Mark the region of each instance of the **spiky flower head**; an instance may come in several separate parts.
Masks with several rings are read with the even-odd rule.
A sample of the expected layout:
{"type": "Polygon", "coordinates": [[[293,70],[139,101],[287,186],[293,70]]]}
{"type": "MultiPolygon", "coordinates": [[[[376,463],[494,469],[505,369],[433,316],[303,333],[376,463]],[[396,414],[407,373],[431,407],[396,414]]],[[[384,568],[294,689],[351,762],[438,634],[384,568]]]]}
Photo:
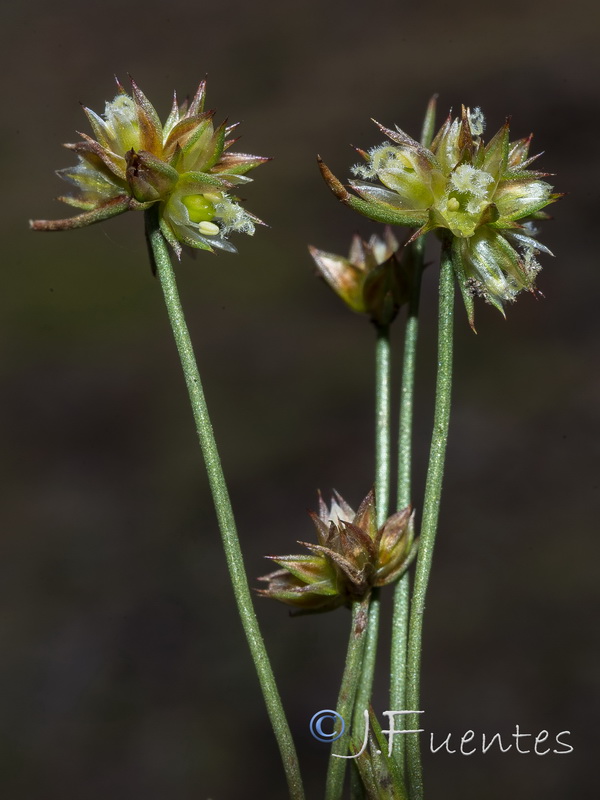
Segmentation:
{"type": "Polygon", "coordinates": [[[329,610],[362,598],[374,587],[384,586],[398,579],[408,567],[415,553],[413,515],[409,507],[393,515],[378,529],[375,520],[375,498],[372,490],[362,502],[356,513],[336,491],[329,508],[319,494],[319,513],[310,513],[317,531],[318,544],[299,542],[310,551],[311,555],[266,556],[282,568],[259,579],[268,582],[268,588],[258,591],[261,595],[279,600],[305,612],[329,610]]]}
{"type": "Polygon", "coordinates": [[[180,105],[174,94],[172,109],[163,126],[153,106],[133,80],[131,96],[117,80],[118,95],[106,104],[103,118],[89,108],[84,109],[96,139],[81,132],[82,141],[64,146],[78,154],[78,165],[58,171],[58,175],[75,187],[74,192],[58,199],[84,212],[63,220],[38,220],[30,223],[34,230],[63,230],[85,226],[133,209],[144,210],[159,203],[160,229],[179,258],[182,244],[211,251],[215,248],[235,252],[235,248],[228,240],[229,234],[234,231],[252,234],[259,219],[245,210],[231,191],[236,185],[251,182],[245,173],[270,159],[228,151],[235,140],[228,137],[238,124],[228,125],[224,122],[215,129],[213,123],[214,111],[204,111],[206,82],[202,81],[191,102],[185,101],[180,105]]]}
{"type": "Polygon", "coordinates": [[[428,149],[397,128],[393,131],[376,123],[390,141],[367,152],[359,150],[363,161],[352,169],[356,178],[349,183],[356,194],[352,195],[320,160],[321,171],[327,183],[340,200],[371,219],[418,228],[411,241],[431,230],[447,231],[452,237],[453,263],[470,319],[473,324],[473,296],[478,295],[502,311],[504,302],[514,300],[520,289],[534,290],[536,273],[541,269],[536,257],[541,252],[552,253],[535,239],[534,220],[546,217],[542,209],[560,197],[544,179],[550,174],[528,169],[537,156],[529,157],[530,136],[510,143],[508,120],[486,145],[483,140],[484,118],[479,108],[473,112],[463,107],[460,118],[448,117],[428,149]]]}
{"type": "Polygon", "coordinates": [[[402,303],[406,301],[408,290],[408,278],[406,274],[406,264],[402,264],[397,255],[399,244],[390,227],[386,226],[383,238],[373,234],[367,242],[357,234],[353,237],[348,257],[337,255],[309,246],[309,250],[319,273],[342,300],[355,312],[367,314],[377,324],[386,325],[393,321],[402,303]]]}

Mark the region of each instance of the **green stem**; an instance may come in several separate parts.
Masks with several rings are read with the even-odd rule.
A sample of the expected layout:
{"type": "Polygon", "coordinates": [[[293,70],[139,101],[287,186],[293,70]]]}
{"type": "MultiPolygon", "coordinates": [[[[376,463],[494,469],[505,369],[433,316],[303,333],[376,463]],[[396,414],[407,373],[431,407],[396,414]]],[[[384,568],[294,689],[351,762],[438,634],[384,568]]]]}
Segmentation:
{"type": "MultiPolygon", "coordinates": [[[[378,529],[382,526],[387,518],[389,511],[390,477],[391,458],[390,447],[390,365],[391,367],[389,325],[376,325],[375,371],[375,466],[376,522],[378,529]]],[[[358,690],[354,719],[355,727],[362,724],[364,710],[369,708],[374,677],[377,649],[380,609],[379,589],[374,589],[371,596],[369,611],[368,631],[361,678],[358,690]]]]}
{"type": "Polygon", "coordinates": [[[391,363],[389,325],[383,326],[377,325],[376,330],[376,405],[375,458],[375,480],[377,527],[381,527],[387,518],[389,509],[391,455],[390,450],[390,369],[391,363]]]}
{"type": "MultiPolygon", "coordinates": [[[[376,325],[375,370],[375,470],[376,522],[378,529],[384,524],[389,512],[391,453],[390,425],[391,419],[391,384],[390,380],[391,362],[390,333],[388,325],[376,325]]],[[[369,607],[368,629],[364,652],[362,669],[353,716],[353,728],[359,731],[364,719],[364,710],[370,707],[377,652],[380,612],[380,592],[376,587],[372,592],[369,607]]],[[[353,774],[353,797],[362,797],[362,785],[358,786],[357,776],[353,774]]]]}
{"type": "Polygon", "coordinates": [[[268,713],[279,747],[288,784],[290,799],[303,800],[304,794],[297,756],[258,623],[255,615],[232,510],[191,341],[177,289],[175,277],[166,243],[159,228],[157,206],[145,211],[146,231],[150,253],[163,293],[175,341],[181,362],[207,472],[237,606],[260,683],[268,713]]]}
{"type": "MultiPolygon", "coordinates": [[[[412,473],[412,441],[415,373],[421,279],[424,263],[425,236],[421,236],[412,246],[409,254],[412,258],[411,285],[405,332],[401,390],[398,450],[398,470],[397,509],[402,510],[412,503],[411,477],[412,473]]],[[[410,605],[410,575],[406,571],[395,589],[392,623],[390,703],[390,710],[406,710],[406,683],[408,636],[410,605]]],[[[433,95],[428,104],[421,132],[421,143],[428,148],[434,136],[437,95],[433,95]]],[[[406,736],[396,736],[393,743],[393,753],[403,775],[405,771],[406,736]]]]}
{"type": "MultiPolygon", "coordinates": [[[[409,301],[405,331],[401,389],[398,449],[398,470],[397,509],[402,510],[411,504],[412,444],[415,372],[416,368],[416,353],[418,337],[418,320],[421,280],[423,267],[425,238],[421,237],[412,245],[411,256],[411,294],[409,301]]],[[[410,577],[407,571],[398,583],[395,590],[392,623],[390,701],[390,710],[406,710],[406,670],[409,614],[410,606],[410,577]]],[[[406,736],[395,736],[393,744],[394,757],[404,775],[404,767],[406,736]]]]}
{"type": "Polygon", "coordinates": [[[369,597],[354,602],[352,606],[352,623],[344,672],[340,689],[336,711],[344,721],[346,725],[346,732],[334,742],[328,768],[327,777],[325,800],[339,800],[342,796],[350,736],[350,724],[352,719],[359,682],[361,677],[365,645],[368,635],[369,607],[369,597]]]}
{"type": "MultiPolygon", "coordinates": [[[[451,404],[453,332],[454,282],[449,236],[443,241],[440,274],[439,303],[438,359],[434,423],[426,484],[414,589],[412,598],[409,628],[406,701],[408,710],[419,710],[420,700],[420,677],[423,617],[427,587],[430,573],[439,513],[451,404]]],[[[411,800],[423,800],[423,782],[418,733],[406,735],[407,747],[408,777],[411,800]]],[[[418,729],[418,714],[408,716],[408,729],[418,729]]]]}

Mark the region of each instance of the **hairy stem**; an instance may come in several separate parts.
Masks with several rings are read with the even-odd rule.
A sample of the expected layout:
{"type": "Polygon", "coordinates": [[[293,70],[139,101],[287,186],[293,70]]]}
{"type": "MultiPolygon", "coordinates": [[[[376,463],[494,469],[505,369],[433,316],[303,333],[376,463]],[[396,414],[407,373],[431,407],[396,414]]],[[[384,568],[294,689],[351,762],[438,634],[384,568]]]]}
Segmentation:
{"type": "MultiPolygon", "coordinates": [[[[412,503],[412,441],[416,355],[418,336],[418,318],[422,272],[424,265],[425,237],[421,236],[411,247],[411,284],[405,331],[401,391],[398,448],[397,510],[402,510],[412,503]]],[[[406,683],[408,636],[410,605],[410,576],[407,571],[402,577],[395,590],[392,622],[390,699],[390,710],[406,710],[406,683]]],[[[433,95],[428,103],[421,132],[421,143],[428,148],[434,136],[437,95],[433,95]]],[[[394,738],[393,753],[403,775],[405,771],[406,737],[399,736],[394,738]]]]}
{"type": "MultiPolygon", "coordinates": [[[[411,289],[405,331],[401,388],[398,451],[398,470],[397,509],[402,510],[411,504],[412,445],[414,398],[414,388],[418,334],[418,316],[424,253],[424,237],[411,244],[411,289]]],[[[410,576],[406,571],[395,588],[392,623],[390,701],[390,710],[406,710],[406,670],[409,614],[410,606],[410,576]]],[[[395,736],[393,744],[393,754],[402,772],[404,767],[406,736],[395,736]]]]}
{"type": "MultiPolygon", "coordinates": [[[[378,528],[382,526],[387,518],[389,510],[391,454],[390,447],[390,406],[390,381],[391,359],[389,325],[376,325],[375,367],[375,473],[376,523],[378,528]]],[[[353,718],[353,728],[358,730],[364,720],[364,710],[370,707],[377,652],[380,612],[380,592],[376,587],[372,592],[369,607],[368,631],[364,650],[362,671],[359,684],[353,718]]],[[[352,798],[363,798],[364,794],[360,780],[354,772],[352,778],[352,798]]]]}
{"type": "MultiPolygon", "coordinates": [[[[378,529],[383,525],[389,513],[390,471],[391,461],[390,444],[390,347],[389,326],[376,326],[375,378],[376,394],[375,411],[375,470],[376,522],[378,529]]],[[[380,609],[379,589],[374,589],[371,595],[367,640],[365,647],[363,666],[358,692],[354,718],[356,726],[362,724],[364,710],[369,708],[373,683],[377,649],[380,609]]]]}
{"type": "Polygon", "coordinates": [[[389,326],[377,326],[376,351],[376,373],[375,377],[376,385],[375,476],[375,487],[377,524],[378,528],[382,526],[387,518],[389,508],[391,455],[390,450],[390,367],[391,363],[389,326]]]}
{"type": "MultiPolygon", "coordinates": [[[[444,240],[441,259],[439,297],[438,360],[434,422],[426,484],[414,589],[411,604],[409,629],[406,702],[409,710],[419,711],[420,699],[420,678],[423,616],[438,521],[450,414],[452,373],[454,289],[454,281],[449,237],[444,240]]],[[[406,735],[408,778],[411,800],[423,800],[423,782],[418,732],[406,735]]],[[[418,729],[418,715],[408,715],[408,729],[418,729]]]]}
{"type": "Polygon", "coordinates": [[[151,257],[163,292],[168,314],[186,382],[198,436],[205,463],[235,598],[245,634],[258,676],[269,716],[278,744],[287,780],[291,800],[303,800],[304,794],[297,756],[269,660],[254,611],[233,514],[190,337],[178,293],[174,273],[166,243],[159,229],[157,208],[154,206],[145,212],[146,232],[151,257]]]}
{"type": "Polygon", "coordinates": [[[328,767],[325,800],[340,800],[342,796],[350,736],[350,730],[359,682],[361,677],[365,645],[368,635],[369,609],[369,599],[367,595],[363,600],[354,602],[352,606],[352,622],[344,672],[336,709],[337,713],[344,721],[346,729],[343,735],[334,742],[328,767]]]}

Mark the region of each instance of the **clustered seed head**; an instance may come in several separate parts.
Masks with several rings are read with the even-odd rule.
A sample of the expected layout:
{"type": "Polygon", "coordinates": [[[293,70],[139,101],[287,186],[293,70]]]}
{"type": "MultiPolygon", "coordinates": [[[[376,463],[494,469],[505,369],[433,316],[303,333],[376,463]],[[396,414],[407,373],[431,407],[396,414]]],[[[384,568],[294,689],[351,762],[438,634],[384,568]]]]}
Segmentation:
{"type": "Polygon", "coordinates": [[[416,552],[414,537],[414,514],[407,508],[393,515],[378,530],[375,519],[375,498],[371,490],[355,513],[339,494],[335,493],[329,509],[319,494],[319,514],[310,513],[317,530],[318,544],[299,542],[310,551],[311,555],[266,556],[282,568],[259,579],[268,582],[268,588],[258,591],[261,595],[279,600],[305,612],[329,610],[362,598],[374,588],[394,582],[406,571],[416,552]]]}
{"type": "Polygon", "coordinates": [[[179,258],[183,245],[211,251],[215,248],[236,252],[235,248],[227,239],[232,231],[252,234],[259,219],[242,208],[237,197],[230,192],[233,187],[251,181],[245,173],[270,159],[228,151],[235,140],[228,137],[238,124],[228,125],[224,122],[215,129],[213,123],[214,111],[204,111],[206,82],[202,81],[192,101],[179,105],[175,94],[171,111],[163,126],[156,111],[136,83],[132,80],[132,95],[128,94],[117,80],[118,93],[114,100],[107,103],[103,118],[89,108],[84,108],[96,139],[81,133],[82,141],[64,146],[78,154],[79,164],[58,171],[58,176],[75,186],[75,193],[58,199],[84,212],[64,220],[31,222],[32,228],[39,230],[61,230],[88,225],[131,209],[145,210],[154,204],[159,204],[160,229],[179,258]]]}
{"type": "Polygon", "coordinates": [[[356,312],[366,314],[377,324],[386,325],[393,321],[401,305],[407,300],[409,284],[408,267],[406,259],[400,260],[397,254],[400,246],[390,227],[386,226],[383,238],[373,234],[367,242],[358,235],[353,236],[348,258],[309,246],[310,253],[316,265],[318,272],[349,308],[356,312]]]}
{"type": "Polygon", "coordinates": [[[453,264],[472,324],[473,320],[473,296],[478,294],[502,312],[504,301],[513,301],[521,289],[534,290],[536,273],[541,269],[536,257],[541,252],[552,253],[535,239],[534,221],[547,217],[542,209],[560,197],[544,179],[550,174],[530,170],[529,166],[538,156],[528,157],[531,136],[510,143],[508,120],[486,145],[483,141],[484,119],[479,108],[473,112],[463,107],[460,118],[448,117],[427,149],[398,128],[391,130],[376,123],[390,141],[367,151],[358,150],[364,161],[352,167],[355,178],[348,183],[356,194],[351,194],[321,161],[321,169],[326,182],[340,200],[366,216],[379,221],[418,228],[411,241],[433,229],[446,230],[452,237],[453,264]]]}

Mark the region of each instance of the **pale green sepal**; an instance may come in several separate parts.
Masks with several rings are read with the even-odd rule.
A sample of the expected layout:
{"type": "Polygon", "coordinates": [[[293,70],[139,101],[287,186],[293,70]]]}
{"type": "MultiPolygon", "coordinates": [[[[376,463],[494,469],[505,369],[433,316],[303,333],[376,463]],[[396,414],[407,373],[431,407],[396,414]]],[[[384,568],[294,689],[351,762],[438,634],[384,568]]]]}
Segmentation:
{"type": "Polygon", "coordinates": [[[270,158],[253,156],[248,154],[232,152],[223,154],[218,165],[214,168],[214,172],[225,173],[232,175],[244,176],[247,172],[256,167],[271,160],[270,158]]]}
{"type": "Polygon", "coordinates": [[[395,210],[390,207],[369,202],[348,193],[346,198],[342,202],[363,215],[375,221],[387,224],[415,227],[421,226],[427,219],[427,212],[418,212],[416,211],[403,213],[395,210]]]}
{"type": "Polygon", "coordinates": [[[486,293],[485,298],[486,302],[491,305],[499,311],[502,316],[506,319],[506,313],[503,306],[501,301],[497,297],[492,294],[486,293]]]}
{"type": "Polygon", "coordinates": [[[311,543],[299,542],[301,544],[312,552],[324,555],[336,564],[348,578],[352,581],[356,580],[360,577],[360,573],[357,567],[348,559],[327,547],[311,543]]]}
{"type": "Polygon", "coordinates": [[[186,187],[190,190],[196,190],[201,194],[201,186],[213,186],[223,190],[231,188],[233,184],[220,175],[194,171],[190,171],[180,175],[177,187],[177,191],[186,187]]]}
{"type": "Polygon", "coordinates": [[[164,144],[164,151],[167,158],[170,154],[171,148],[174,148],[177,142],[184,150],[189,141],[191,147],[209,126],[212,119],[213,113],[209,112],[204,114],[188,117],[178,121],[170,132],[164,144]]]}
{"type": "Polygon", "coordinates": [[[184,244],[193,248],[204,250],[214,253],[214,249],[204,241],[193,237],[186,233],[184,227],[178,225],[176,233],[177,239],[184,244]]]}
{"type": "Polygon", "coordinates": [[[123,187],[117,185],[115,179],[111,180],[105,173],[91,167],[88,161],[79,156],[80,163],[75,166],[57,170],[56,174],[63,180],[75,186],[79,192],[79,196],[62,197],[58,199],[75,207],[90,210],[104,204],[108,200],[123,194],[123,187]]]}
{"type": "Polygon", "coordinates": [[[497,234],[496,247],[504,256],[502,266],[503,270],[520,282],[522,288],[527,289],[531,289],[533,285],[533,280],[523,268],[523,263],[516,251],[503,235],[497,234]]]}
{"type": "Polygon", "coordinates": [[[374,581],[374,586],[387,585],[393,583],[399,579],[407,570],[413,562],[418,552],[419,541],[417,539],[412,545],[404,561],[391,571],[386,574],[381,583],[379,583],[379,579],[378,577],[381,570],[377,570],[374,581]]]}
{"type": "Polygon", "coordinates": [[[481,168],[493,176],[498,183],[505,169],[508,160],[509,144],[509,126],[506,122],[493,137],[485,148],[482,164],[481,168]]]}
{"type": "Polygon", "coordinates": [[[245,185],[255,180],[244,174],[237,173],[230,171],[217,171],[210,174],[220,177],[231,186],[245,185]]]}
{"type": "Polygon", "coordinates": [[[98,200],[87,200],[68,195],[63,195],[56,198],[59,201],[76,208],[86,211],[90,211],[98,207],[98,200]]]}
{"type": "MultiPolygon", "coordinates": [[[[283,556],[266,556],[268,558],[284,568],[293,575],[307,584],[313,584],[321,582],[325,580],[323,573],[326,566],[326,562],[322,557],[307,555],[287,555],[283,556]]],[[[331,584],[329,590],[321,593],[333,595],[337,593],[336,588],[331,584]]]]}
{"type": "Polygon", "coordinates": [[[150,152],[141,150],[137,155],[143,160],[144,166],[148,167],[159,174],[172,183],[176,183],[180,176],[176,169],[175,169],[167,163],[150,152]]]}
{"type": "Polygon", "coordinates": [[[131,77],[132,90],[133,98],[136,105],[138,120],[140,129],[142,149],[157,154],[161,152],[163,140],[163,128],[157,113],[154,107],[131,77]]]}
{"type": "Polygon", "coordinates": [[[192,161],[200,155],[207,143],[201,140],[204,136],[207,140],[212,136],[213,131],[212,124],[212,119],[214,116],[214,112],[210,111],[206,113],[206,118],[189,137],[183,146],[181,146],[182,154],[186,162],[192,161]]]}
{"type": "Polygon", "coordinates": [[[202,165],[202,168],[207,170],[213,167],[219,160],[223,152],[226,133],[226,122],[223,122],[214,133],[212,143],[212,153],[207,162],[202,165]]]}
{"type": "Polygon", "coordinates": [[[506,230],[503,235],[510,240],[514,240],[516,244],[531,250],[544,253],[553,257],[554,253],[547,247],[534,238],[523,233],[518,230],[506,230]]]}
{"type": "Polygon", "coordinates": [[[364,271],[353,264],[346,258],[309,246],[309,251],[318,268],[321,275],[325,280],[350,308],[357,313],[366,313],[367,309],[363,296],[363,284],[364,271]]]}
{"type": "Polygon", "coordinates": [[[527,179],[504,181],[499,185],[494,197],[494,203],[498,209],[500,216],[499,222],[515,221],[535,213],[559,198],[552,194],[550,184],[542,181],[531,181],[527,179]]]}
{"type": "Polygon", "coordinates": [[[423,147],[430,148],[431,143],[434,135],[436,118],[436,111],[438,94],[434,94],[429,101],[423,123],[421,134],[421,143],[423,147]]]}
{"type": "Polygon", "coordinates": [[[461,253],[462,241],[454,236],[452,243],[452,261],[454,272],[456,276],[463,301],[467,313],[469,324],[474,333],[477,333],[474,322],[474,301],[473,292],[466,275],[461,253]]]}
{"type": "Polygon", "coordinates": [[[180,118],[180,111],[177,99],[176,91],[174,90],[171,110],[167,119],[163,127],[163,137],[168,137],[180,118]]]}
{"type": "Polygon", "coordinates": [[[389,129],[373,119],[372,120],[381,131],[383,133],[395,143],[414,151],[427,163],[433,167],[439,169],[439,162],[433,153],[427,148],[422,145],[396,126],[396,130],[389,129]]]}
{"type": "Polygon", "coordinates": [[[348,185],[364,200],[379,205],[384,205],[394,209],[409,213],[424,213],[427,207],[425,204],[420,208],[413,204],[409,204],[405,195],[401,195],[398,191],[393,191],[383,186],[358,180],[351,180],[348,185]]]}
{"type": "Polygon", "coordinates": [[[204,108],[206,93],[206,79],[203,79],[199,84],[197,91],[187,111],[187,115],[196,115],[202,113],[204,108]]]}
{"type": "Polygon", "coordinates": [[[107,125],[101,117],[92,110],[84,106],[82,106],[85,113],[92,128],[94,134],[99,143],[104,147],[110,147],[111,140],[107,125]]]}
{"type": "Polygon", "coordinates": [[[121,180],[125,182],[125,171],[126,163],[124,157],[116,154],[111,151],[104,148],[97,142],[90,137],[83,133],[78,132],[83,139],[83,142],[69,143],[63,145],[68,149],[72,150],[85,158],[87,154],[91,154],[100,160],[109,172],[121,180]]]}

